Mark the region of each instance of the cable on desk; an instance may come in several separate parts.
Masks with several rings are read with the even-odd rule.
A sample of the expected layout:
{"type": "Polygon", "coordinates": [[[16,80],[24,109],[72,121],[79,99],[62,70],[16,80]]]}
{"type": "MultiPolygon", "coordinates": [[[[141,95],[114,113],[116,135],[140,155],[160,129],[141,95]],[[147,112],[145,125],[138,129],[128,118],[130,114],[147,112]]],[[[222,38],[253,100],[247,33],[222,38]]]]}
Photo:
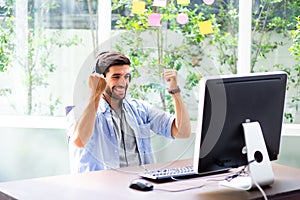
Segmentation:
{"type": "MultiPolygon", "coordinates": [[[[130,174],[138,175],[143,172],[136,170],[137,171],[124,170],[127,168],[112,168],[114,169],[110,169],[121,173],[130,174]]],[[[149,171],[144,164],[142,164],[138,166],[134,166],[137,167],[141,168],[145,172],[149,171]]]]}
{"type": "Polygon", "coordinates": [[[246,170],[246,169],[248,165],[246,165],[239,171],[238,171],[232,175],[226,177],[225,180],[229,182],[230,181],[235,178],[241,176],[248,176],[249,175],[247,171],[246,170]]]}
{"type": "MultiPolygon", "coordinates": [[[[256,181],[256,179],[255,181],[251,175],[250,173],[249,175],[250,177],[253,182],[257,188],[258,188],[262,195],[264,199],[264,200],[268,200],[267,196],[263,189],[262,188],[256,181]]],[[[248,166],[256,160],[252,160],[246,165],[248,166]]]]}
{"type": "MultiPolygon", "coordinates": [[[[198,186],[190,187],[182,189],[174,190],[172,190],[157,188],[152,189],[154,190],[169,192],[182,192],[190,190],[202,188],[202,187],[206,186],[206,183],[210,181],[215,182],[217,182],[225,179],[224,176],[226,175],[218,175],[217,177],[206,179],[205,178],[204,183],[198,186]],[[218,179],[219,176],[224,178],[219,179],[221,178],[218,179]]],[[[172,180],[179,181],[179,180],[183,180],[184,179],[180,179],[172,177],[172,180]]]]}
{"type": "Polygon", "coordinates": [[[237,177],[242,176],[250,176],[250,177],[252,181],[259,190],[261,193],[264,199],[264,200],[268,200],[267,196],[264,191],[261,187],[253,178],[246,170],[246,169],[249,165],[255,161],[256,160],[251,160],[248,164],[244,166],[241,170],[230,176],[228,176],[224,179],[227,181],[229,181],[237,177]]]}
{"type": "Polygon", "coordinates": [[[163,191],[168,192],[179,192],[188,191],[189,190],[203,188],[201,187],[205,186],[205,183],[201,184],[203,185],[193,187],[185,188],[184,189],[172,190],[165,189],[155,188],[153,190],[163,191]]]}
{"type": "Polygon", "coordinates": [[[264,191],[258,183],[251,177],[251,179],[255,185],[259,190],[260,191],[264,198],[264,200],[268,200],[267,196],[264,191]]]}
{"type": "MultiPolygon", "coordinates": [[[[268,200],[267,196],[263,189],[262,188],[251,175],[252,174],[249,175],[252,181],[259,190],[261,193],[264,199],[264,200],[268,200]]],[[[248,165],[249,167],[249,164],[253,163],[251,161],[248,165]]]]}
{"type": "MultiPolygon", "coordinates": [[[[206,183],[210,181],[215,182],[217,182],[225,179],[225,175],[224,174],[222,175],[218,175],[213,178],[205,179],[203,184],[202,184],[198,186],[190,187],[182,189],[174,190],[172,190],[157,188],[152,189],[154,190],[169,192],[182,192],[190,190],[202,188],[202,187],[206,186],[206,183]],[[223,178],[218,178],[218,177],[222,177],[223,178]]],[[[183,179],[171,177],[173,179],[171,180],[177,181],[181,180],[185,180],[187,179],[183,179]]]]}

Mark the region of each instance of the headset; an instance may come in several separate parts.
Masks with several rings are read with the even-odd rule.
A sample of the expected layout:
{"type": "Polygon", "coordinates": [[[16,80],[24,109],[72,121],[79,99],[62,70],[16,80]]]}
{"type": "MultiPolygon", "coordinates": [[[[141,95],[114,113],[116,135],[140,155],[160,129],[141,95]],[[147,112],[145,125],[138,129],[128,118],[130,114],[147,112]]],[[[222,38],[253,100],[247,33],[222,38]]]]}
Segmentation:
{"type": "MultiPolygon", "coordinates": [[[[101,52],[97,57],[97,60],[93,70],[92,73],[96,73],[101,74],[105,77],[105,73],[110,66],[99,66],[99,65],[102,61],[102,60],[105,55],[106,54],[110,52],[108,51],[103,51],[105,52],[101,52]]],[[[130,83],[132,76],[131,78],[131,73],[129,77],[129,81],[130,83]]]]}
{"type": "Polygon", "coordinates": [[[105,54],[109,53],[109,51],[106,51],[102,52],[98,55],[96,59],[97,59],[96,63],[93,69],[92,74],[94,73],[103,74],[104,76],[104,73],[108,67],[106,66],[101,66],[97,68],[98,65],[101,60],[100,57],[105,54]],[[104,69],[105,70],[100,70],[100,69],[104,69]]]}

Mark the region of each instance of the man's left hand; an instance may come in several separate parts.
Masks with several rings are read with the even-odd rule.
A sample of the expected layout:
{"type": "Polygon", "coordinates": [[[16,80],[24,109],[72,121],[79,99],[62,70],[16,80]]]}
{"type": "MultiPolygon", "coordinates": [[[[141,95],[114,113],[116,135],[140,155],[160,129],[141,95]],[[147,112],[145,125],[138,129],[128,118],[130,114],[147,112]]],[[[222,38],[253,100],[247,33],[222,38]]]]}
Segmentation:
{"type": "Polygon", "coordinates": [[[165,69],[163,73],[162,74],[162,75],[168,83],[169,85],[169,89],[172,90],[177,88],[177,74],[178,72],[176,70],[172,69],[165,69]]]}

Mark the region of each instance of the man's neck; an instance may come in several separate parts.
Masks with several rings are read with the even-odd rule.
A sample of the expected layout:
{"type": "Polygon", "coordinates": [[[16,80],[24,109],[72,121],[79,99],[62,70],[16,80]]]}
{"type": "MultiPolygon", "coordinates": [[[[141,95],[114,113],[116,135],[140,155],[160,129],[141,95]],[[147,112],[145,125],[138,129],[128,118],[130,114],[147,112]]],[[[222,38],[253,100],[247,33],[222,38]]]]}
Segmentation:
{"type": "Polygon", "coordinates": [[[112,99],[111,103],[110,101],[110,106],[115,110],[119,110],[121,106],[121,102],[123,101],[112,99]]]}
{"type": "Polygon", "coordinates": [[[121,106],[122,102],[122,100],[119,100],[111,98],[109,95],[105,94],[103,94],[103,97],[108,103],[111,107],[111,108],[115,110],[119,110],[121,106]]]}

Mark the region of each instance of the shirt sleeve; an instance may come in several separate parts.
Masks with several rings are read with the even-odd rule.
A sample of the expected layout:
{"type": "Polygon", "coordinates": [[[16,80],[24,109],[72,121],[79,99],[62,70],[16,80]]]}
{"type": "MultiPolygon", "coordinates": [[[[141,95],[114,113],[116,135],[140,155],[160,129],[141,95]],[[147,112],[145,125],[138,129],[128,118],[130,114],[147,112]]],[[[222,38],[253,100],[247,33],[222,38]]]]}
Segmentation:
{"type": "Polygon", "coordinates": [[[173,138],[171,133],[171,129],[174,119],[175,121],[175,116],[167,112],[157,108],[154,106],[150,106],[149,118],[151,130],[157,134],[168,138],[173,138]]]}

